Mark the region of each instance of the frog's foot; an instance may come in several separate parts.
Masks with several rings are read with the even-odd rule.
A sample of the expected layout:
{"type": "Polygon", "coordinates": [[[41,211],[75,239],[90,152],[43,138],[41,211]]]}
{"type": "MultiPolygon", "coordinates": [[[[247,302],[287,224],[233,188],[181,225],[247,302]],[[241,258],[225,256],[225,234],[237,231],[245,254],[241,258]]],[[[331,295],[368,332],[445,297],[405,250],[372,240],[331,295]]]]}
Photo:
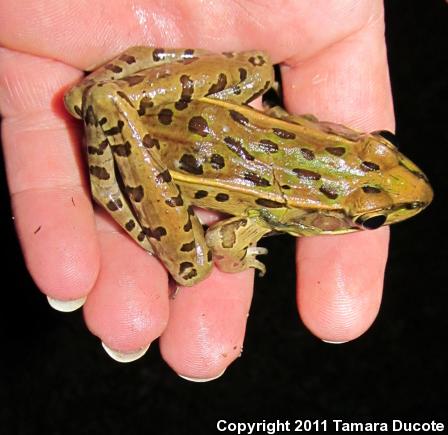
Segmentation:
{"type": "Polygon", "coordinates": [[[256,244],[261,237],[272,230],[264,224],[262,220],[257,217],[250,217],[238,218],[234,217],[220,222],[210,227],[206,234],[207,245],[212,249],[213,259],[218,268],[225,272],[233,273],[243,271],[249,268],[254,268],[260,270],[260,276],[264,275],[266,271],[265,265],[257,259],[257,255],[263,255],[268,252],[266,248],[256,246],[256,244]]]}
{"type": "Polygon", "coordinates": [[[247,250],[245,259],[247,264],[249,264],[248,268],[249,267],[253,267],[252,268],[258,269],[260,277],[264,276],[266,272],[266,268],[264,264],[258,260],[256,258],[257,255],[266,255],[268,252],[267,248],[254,246],[255,247],[249,247],[247,250]]]}

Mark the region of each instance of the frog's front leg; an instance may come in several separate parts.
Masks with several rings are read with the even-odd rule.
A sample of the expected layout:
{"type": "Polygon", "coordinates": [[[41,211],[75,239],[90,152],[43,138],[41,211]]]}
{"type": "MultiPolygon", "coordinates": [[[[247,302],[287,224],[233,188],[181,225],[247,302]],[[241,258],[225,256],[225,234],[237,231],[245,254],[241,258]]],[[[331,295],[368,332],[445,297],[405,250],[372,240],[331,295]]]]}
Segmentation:
{"type": "Polygon", "coordinates": [[[256,259],[256,255],[262,255],[267,253],[267,249],[256,245],[260,238],[273,230],[258,216],[247,216],[245,217],[234,217],[219,222],[210,227],[206,233],[206,239],[208,246],[212,249],[214,262],[222,271],[231,273],[238,272],[251,268],[259,269],[261,277],[265,273],[266,269],[263,263],[256,259]]]}
{"type": "MultiPolygon", "coordinates": [[[[95,177],[104,179],[112,176],[106,168],[110,170],[116,165],[122,182],[120,192],[123,204],[129,204],[142,231],[137,235],[139,242],[148,239],[157,256],[164,264],[176,281],[181,285],[190,286],[203,279],[211,270],[211,252],[205,242],[203,229],[189,204],[184,202],[179,186],[175,184],[168,169],[161,159],[157,140],[149,134],[128,97],[124,95],[119,86],[113,82],[94,85],[86,92],[83,116],[87,133],[96,127],[98,138],[96,142],[100,142],[97,148],[107,147],[109,153],[89,154],[89,159],[95,158],[95,168],[90,163],[90,173],[95,177]]],[[[126,229],[126,222],[106,204],[106,208],[117,221],[126,229]]],[[[102,200],[101,193],[96,193],[96,197],[102,200]]]]}

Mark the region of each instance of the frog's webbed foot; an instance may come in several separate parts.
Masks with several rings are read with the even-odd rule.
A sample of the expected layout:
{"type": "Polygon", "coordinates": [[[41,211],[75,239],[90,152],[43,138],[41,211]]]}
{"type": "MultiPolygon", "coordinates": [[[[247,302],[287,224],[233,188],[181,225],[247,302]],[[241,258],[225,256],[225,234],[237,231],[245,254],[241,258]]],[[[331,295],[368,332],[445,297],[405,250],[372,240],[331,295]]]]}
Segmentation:
{"type": "Polygon", "coordinates": [[[223,271],[233,273],[242,271],[250,268],[254,268],[259,270],[261,276],[265,275],[266,269],[264,264],[257,259],[257,255],[263,255],[268,252],[266,248],[255,246],[259,239],[272,230],[258,217],[235,217],[217,223],[209,228],[206,234],[207,245],[212,249],[214,263],[223,271]]]}

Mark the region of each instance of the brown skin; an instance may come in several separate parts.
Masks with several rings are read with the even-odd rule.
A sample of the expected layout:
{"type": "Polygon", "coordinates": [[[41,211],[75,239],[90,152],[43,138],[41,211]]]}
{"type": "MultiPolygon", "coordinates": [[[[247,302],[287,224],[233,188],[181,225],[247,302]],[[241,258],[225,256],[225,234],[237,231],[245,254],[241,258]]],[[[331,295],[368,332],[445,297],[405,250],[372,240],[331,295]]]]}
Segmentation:
{"type": "MultiPolygon", "coordinates": [[[[394,128],[394,122],[385,50],[382,2],[377,0],[359,2],[319,0],[280,2],[277,8],[272,0],[214,2],[215,7],[203,15],[195,0],[173,2],[170,6],[154,1],[140,2],[100,1],[89,4],[88,8],[62,6],[73,2],[25,0],[18,9],[13,1],[2,2],[0,11],[0,61],[0,107],[3,118],[2,132],[8,179],[19,236],[29,270],[41,291],[57,299],[74,299],[88,295],[84,310],[88,328],[111,348],[129,353],[160,337],[162,356],[177,373],[194,378],[210,378],[222,372],[240,353],[252,294],[253,271],[225,275],[216,269],[208,279],[193,288],[180,291],[175,300],[168,300],[168,280],[163,267],[129,239],[100,211],[92,207],[86,181],[83,150],[79,140],[80,126],[72,121],[62,106],[62,92],[82,76],[81,70],[99,65],[129,46],[140,44],[206,48],[213,51],[256,49],[268,50],[275,62],[281,62],[287,110],[294,113],[306,113],[368,131],[394,128]]],[[[331,237],[298,239],[298,306],[303,321],[316,336],[328,341],[348,341],[360,336],[375,319],[380,305],[388,241],[388,229],[331,237]]]]}

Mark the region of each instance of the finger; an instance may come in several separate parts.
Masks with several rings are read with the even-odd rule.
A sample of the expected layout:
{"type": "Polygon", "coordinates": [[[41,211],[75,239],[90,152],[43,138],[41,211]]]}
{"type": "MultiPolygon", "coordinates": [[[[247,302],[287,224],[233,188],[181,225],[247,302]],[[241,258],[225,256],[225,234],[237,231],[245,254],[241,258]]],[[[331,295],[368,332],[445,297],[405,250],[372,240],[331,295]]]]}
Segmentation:
{"type": "Polygon", "coordinates": [[[67,131],[67,124],[59,98],[54,101],[54,95],[61,95],[61,88],[79,77],[79,72],[56,62],[0,48],[0,106],[3,114],[2,135],[7,175],[17,231],[28,268],[36,283],[45,294],[61,300],[73,300],[85,296],[93,286],[99,269],[99,250],[90,198],[81,178],[80,155],[71,130],[67,131]]]}
{"type": "MultiPolygon", "coordinates": [[[[298,305],[301,317],[306,325],[314,334],[328,341],[339,342],[350,340],[359,336],[369,327],[378,313],[382,291],[384,270],[387,257],[388,230],[381,230],[372,232],[333,237],[326,237],[300,240],[297,256],[298,278],[298,305]]],[[[383,22],[378,20],[368,24],[364,29],[327,48],[319,55],[294,65],[283,67],[283,74],[286,103],[291,111],[298,113],[312,113],[324,120],[331,120],[369,131],[379,129],[393,130],[394,122],[385,48],[383,22]]]]}
{"type": "Polygon", "coordinates": [[[298,305],[301,317],[305,325],[316,335],[326,341],[335,342],[343,342],[356,338],[368,329],[378,314],[381,300],[389,236],[388,227],[376,231],[336,236],[324,236],[300,240],[297,253],[298,280],[298,305]]]}
{"type": "Polygon", "coordinates": [[[132,8],[125,2],[118,0],[100,0],[86,6],[83,2],[52,0],[22,0],[18,9],[13,2],[2,2],[0,6],[0,44],[13,49],[59,60],[82,69],[90,69],[108,60],[127,47],[140,44],[148,45],[201,47],[217,51],[261,49],[268,50],[276,62],[292,57],[303,59],[308,58],[328,46],[348,35],[381,13],[381,1],[332,0],[270,1],[241,2],[224,0],[215,0],[205,13],[199,11],[197,0],[162,2],[151,0],[132,8]],[[283,30],[272,37],[272,28],[283,30]],[[40,40],[36,44],[36,34],[40,40]]]}
{"type": "Polygon", "coordinates": [[[211,380],[221,375],[226,368],[241,354],[247,318],[252,296],[253,271],[233,274],[226,274],[214,268],[210,277],[206,280],[191,288],[181,288],[175,298],[170,305],[170,321],[160,340],[160,347],[162,355],[169,365],[179,374],[191,380],[202,381],[211,380]]]}
{"type": "Polygon", "coordinates": [[[86,324],[92,333],[100,338],[114,358],[123,361],[131,361],[133,355],[139,356],[146,351],[149,346],[164,330],[168,321],[169,310],[168,299],[168,285],[166,271],[156,257],[152,256],[142,249],[116,226],[110,222],[110,218],[101,211],[98,216],[98,228],[101,251],[101,269],[94,287],[83,307],[86,324]]]}

